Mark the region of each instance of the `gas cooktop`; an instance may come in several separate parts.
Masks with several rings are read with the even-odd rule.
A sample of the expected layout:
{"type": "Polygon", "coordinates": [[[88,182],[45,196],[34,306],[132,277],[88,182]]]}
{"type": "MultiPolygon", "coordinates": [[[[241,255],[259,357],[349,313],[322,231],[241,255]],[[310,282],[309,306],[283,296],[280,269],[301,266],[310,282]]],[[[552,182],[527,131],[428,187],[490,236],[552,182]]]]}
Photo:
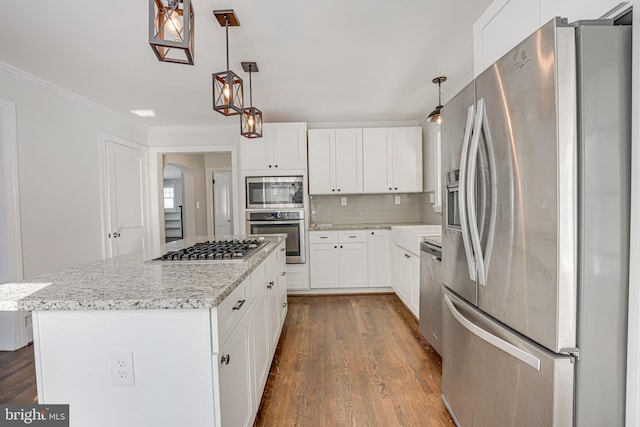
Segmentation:
{"type": "Polygon", "coordinates": [[[154,261],[212,261],[235,262],[241,262],[245,261],[261,247],[267,243],[265,240],[253,239],[234,239],[232,240],[218,240],[199,242],[189,247],[174,251],[170,251],[159,257],[154,259],[154,261]]]}

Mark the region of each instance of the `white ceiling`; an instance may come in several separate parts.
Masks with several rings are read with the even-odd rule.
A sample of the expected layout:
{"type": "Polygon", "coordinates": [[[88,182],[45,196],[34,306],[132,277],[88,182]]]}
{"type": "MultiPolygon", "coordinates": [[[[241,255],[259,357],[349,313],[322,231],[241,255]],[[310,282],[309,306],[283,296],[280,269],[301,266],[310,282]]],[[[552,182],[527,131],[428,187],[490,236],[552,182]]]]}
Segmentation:
{"type": "MultiPolygon", "coordinates": [[[[265,122],[304,121],[314,123],[422,120],[437,104],[437,86],[431,83],[432,78],[441,75],[449,77],[442,87],[444,100],[470,80],[472,73],[472,24],[492,0],[324,0],[320,1],[300,0],[193,0],[195,15],[195,66],[158,62],[148,43],[148,2],[144,0],[78,1],[60,0],[56,1],[10,1],[3,4],[3,23],[0,27],[0,60],[12,66],[124,115],[131,116],[130,109],[153,108],[158,117],[135,120],[143,127],[234,124],[239,117],[225,117],[212,110],[211,73],[226,70],[224,30],[211,15],[214,9],[234,9],[241,26],[229,28],[230,68],[248,81],[248,74],[243,72],[240,61],[256,61],[260,72],[253,74],[253,104],[263,111],[265,122]]],[[[248,83],[245,90],[248,105],[248,83]]]]}

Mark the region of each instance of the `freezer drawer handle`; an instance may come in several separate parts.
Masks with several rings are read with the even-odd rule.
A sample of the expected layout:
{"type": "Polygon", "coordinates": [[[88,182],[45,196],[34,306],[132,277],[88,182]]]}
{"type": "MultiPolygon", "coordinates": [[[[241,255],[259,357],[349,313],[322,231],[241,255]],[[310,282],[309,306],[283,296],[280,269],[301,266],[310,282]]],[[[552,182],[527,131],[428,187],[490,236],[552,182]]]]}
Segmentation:
{"type": "Polygon", "coordinates": [[[477,336],[479,338],[503,351],[520,360],[538,371],[540,370],[540,360],[534,356],[519,348],[495,336],[481,328],[463,316],[455,307],[448,295],[444,295],[444,300],[455,319],[470,332],[477,336]]]}

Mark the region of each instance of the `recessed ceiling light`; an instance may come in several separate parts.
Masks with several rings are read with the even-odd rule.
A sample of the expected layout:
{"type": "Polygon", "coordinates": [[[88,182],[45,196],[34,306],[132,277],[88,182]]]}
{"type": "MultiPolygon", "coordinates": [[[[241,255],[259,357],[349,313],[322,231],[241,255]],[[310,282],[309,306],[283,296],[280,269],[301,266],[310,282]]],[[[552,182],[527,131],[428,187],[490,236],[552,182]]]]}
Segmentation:
{"type": "Polygon", "coordinates": [[[131,113],[138,115],[140,117],[153,117],[156,115],[155,114],[154,110],[150,109],[140,109],[138,110],[131,110],[130,109],[131,113]]]}

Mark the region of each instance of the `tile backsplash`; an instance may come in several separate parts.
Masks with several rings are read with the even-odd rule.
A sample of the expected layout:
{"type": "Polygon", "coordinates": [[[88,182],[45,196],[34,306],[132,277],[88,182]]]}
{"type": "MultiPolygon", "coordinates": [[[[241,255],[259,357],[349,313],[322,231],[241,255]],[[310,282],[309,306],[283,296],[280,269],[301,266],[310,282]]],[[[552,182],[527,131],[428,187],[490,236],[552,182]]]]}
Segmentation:
{"type": "Polygon", "coordinates": [[[346,224],[361,223],[365,224],[392,223],[426,223],[437,224],[441,223],[440,215],[434,212],[429,201],[429,193],[411,193],[405,194],[357,195],[333,196],[310,196],[311,212],[311,223],[320,224],[346,224]],[[400,204],[395,204],[396,195],[400,197],[400,204]],[[346,198],[346,206],[341,205],[342,198],[346,198]]]}

